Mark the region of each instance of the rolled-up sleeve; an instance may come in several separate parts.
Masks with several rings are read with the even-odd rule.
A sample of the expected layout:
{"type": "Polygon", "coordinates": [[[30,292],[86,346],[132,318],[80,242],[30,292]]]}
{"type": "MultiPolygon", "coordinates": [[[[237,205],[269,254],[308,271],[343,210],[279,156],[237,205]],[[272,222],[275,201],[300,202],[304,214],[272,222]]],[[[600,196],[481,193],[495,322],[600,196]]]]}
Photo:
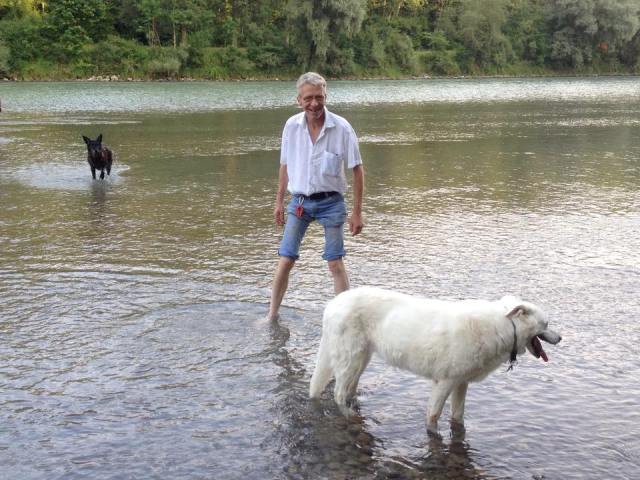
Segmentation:
{"type": "Polygon", "coordinates": [[[347,167],[351,169],[358,165],[362,165],[362,161],[359,149],[359,145],[357,137],[355,131],[351,127],[347,129],[345,150],[347,157],[347,167]]]}
{"type": "Polygon", "coordinates": [[[288,156],[289,144],[288,134],[289,124],[287,123],[283,130],[281,143],[280,156],[280,165],[286,165],[288,156]]]}

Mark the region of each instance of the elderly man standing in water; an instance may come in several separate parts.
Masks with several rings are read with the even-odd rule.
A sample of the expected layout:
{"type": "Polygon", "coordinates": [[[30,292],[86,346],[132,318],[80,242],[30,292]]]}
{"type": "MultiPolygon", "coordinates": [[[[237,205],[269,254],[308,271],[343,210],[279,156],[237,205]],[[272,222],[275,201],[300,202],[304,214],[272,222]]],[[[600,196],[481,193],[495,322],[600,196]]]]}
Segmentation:
{"type": "Polygon", "coordinates": [[[347,216],[344,195],[347,189],[345,166],[353,171],[353,207],[349,221],[350,235],[358,235],[363,230],[362,213],[362,200],[364,188],[364,172],[356,134],[347,120],[328,111],[326,107],[326,80],[317,73],[309,72],[300,76],[297,82],[297,101],[303,112],[293,116],[286,122],[282,137],[278,186],[274,214],[276,224],[285,228],[278,252],[280,258],[274,275],[268,320],[275,321],[279,316],[278,312],[288,285],[289,275],[299,255],[300,244],[310,223],[316,219],[324,228],[325,242],[323,255],[333,279],[335,294],[349,289],[349,280],[343,261],[345,255],[343,229],[347,216]],[[291,194],[291,199],[287,207],[287,216],[285,225],[285,190],[291,194]]]}

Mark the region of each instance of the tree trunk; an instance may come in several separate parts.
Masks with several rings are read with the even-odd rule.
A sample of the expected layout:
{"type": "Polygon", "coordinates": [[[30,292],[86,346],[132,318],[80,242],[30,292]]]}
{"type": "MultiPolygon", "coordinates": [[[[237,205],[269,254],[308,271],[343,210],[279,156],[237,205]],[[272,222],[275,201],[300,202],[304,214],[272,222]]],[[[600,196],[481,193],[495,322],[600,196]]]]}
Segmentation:
{"type": "Polygon", "coordinates": [[[181,39],[180,44],[184,46],[185,45],[187,44],[187,36],[188,34],[186,25],[182,25],[181,28],[181,39]]]}
{"type": "Polygon", "coordinates": [[[173,43],[173,48],[176,49],[177,47],[177,42],[176,27],[175,22],[172,22],[173,43]]]}
{"type": "Polygon", "coordinates": [[[149,34],[149,42],[150,46],[156,46],[160,44],[159,35],[158,36],[156,16],[152,17],[151,26],[151,30],[149,34]]]}

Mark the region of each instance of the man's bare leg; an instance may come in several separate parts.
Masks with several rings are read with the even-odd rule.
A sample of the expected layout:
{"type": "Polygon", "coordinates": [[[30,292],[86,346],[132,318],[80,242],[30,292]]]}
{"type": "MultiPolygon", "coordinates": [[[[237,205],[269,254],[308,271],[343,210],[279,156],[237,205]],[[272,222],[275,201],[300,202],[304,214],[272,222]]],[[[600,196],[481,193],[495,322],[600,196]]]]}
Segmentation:
{"type": "Polygon", "coordinates": [[[342,258],[334,260],[328,262],[328,266],[334,282],[334,291],[337,296],[340,293],[349,289],[349,282],[347,273],[342,258]]]}
{"type": "Polygon", "coordinates": [[[288,286],[289,275],[295,263],[295,260],[289,257],[281,256],[279,260],[273,280],[270,308],[267,316],[267,320],[272,321],[276,321],[279,317],[279,309],[288,286]]]}

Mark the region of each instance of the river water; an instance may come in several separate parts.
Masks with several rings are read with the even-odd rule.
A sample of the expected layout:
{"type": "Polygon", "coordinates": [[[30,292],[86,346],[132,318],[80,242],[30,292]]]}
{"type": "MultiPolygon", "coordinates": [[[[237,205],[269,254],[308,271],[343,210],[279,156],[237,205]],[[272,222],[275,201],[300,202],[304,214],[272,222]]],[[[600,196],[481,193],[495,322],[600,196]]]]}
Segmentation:
{"type": "Polygon", "coordinates": [[[258,324],[266,312],[280,231],[272,222],[282,124],[296,111],[293,82],[211,83],[0,83],[0,448],[0,479],[240,479],[416,479],[637,479],[640,468],[640,128],[640,78],[593,79],[517,79],[330,82],[329,108],[349,119],[359,136],[366,170],[365,231],[347,239],[347,263],[352,285],[377,285],[423,296],[452,299],[497,298],[510,292],[543,306],[564,341],[548,348],[549,364],[524,355],[511,373],[502,368],[468,391],[465,432],[450,432],[446,408],[437,438],[428,438],[424,423],[430,383],[374,359],[359,384],[360,417],[348,422],[338,414],[329,391],[318,407],[306,399],[321,331],[322,307],[333,296],[330,278],[322,259],[322,229],[312,227],[290,283],[279,326],[258,324]],[[112,174],[104,181],[92,181],[81,136],[101,134],[116,156],[112,174]]]}

